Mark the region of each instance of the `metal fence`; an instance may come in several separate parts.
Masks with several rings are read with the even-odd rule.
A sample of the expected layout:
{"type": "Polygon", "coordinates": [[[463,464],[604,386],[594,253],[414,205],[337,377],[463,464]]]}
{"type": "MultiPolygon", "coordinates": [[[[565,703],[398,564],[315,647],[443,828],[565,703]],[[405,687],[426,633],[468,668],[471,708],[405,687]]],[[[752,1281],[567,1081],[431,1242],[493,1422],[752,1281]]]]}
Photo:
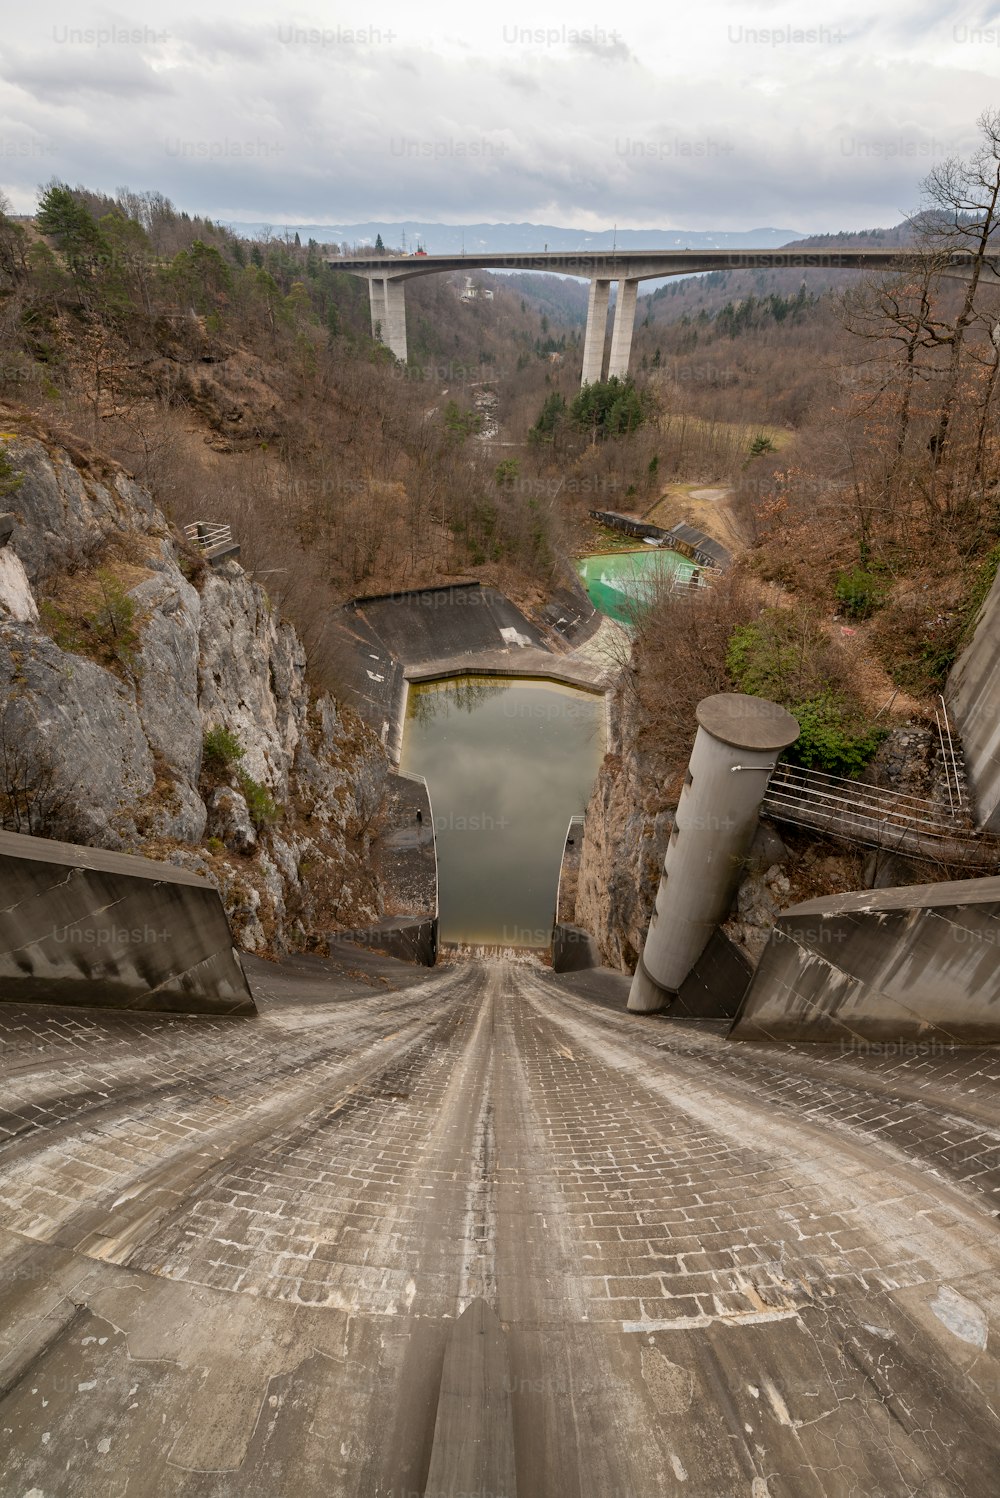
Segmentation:
{"type": "Polygon", "coordinates": [[[184,533],[188,540],[203,550],[213,549],[217,546],[229,546],[233,544],[232,528],[230,524],[220,524],[203,521],[197,521],[184,526],[184,533]]]}
{"type": "Polygon", "coordinates": [[[904,851],[925,852],[939,846],[942,857],[950,856],[957,847],[980,848],[987,855],[986,842],[975,831],[967,806],[951,792],[951,806],[944,806],[929,798],[870,785],[825,772],[779,763],[772,775],[762,809],[774,819],[837,834],[852,841],[878,847],[896,847],[904,851]]]}

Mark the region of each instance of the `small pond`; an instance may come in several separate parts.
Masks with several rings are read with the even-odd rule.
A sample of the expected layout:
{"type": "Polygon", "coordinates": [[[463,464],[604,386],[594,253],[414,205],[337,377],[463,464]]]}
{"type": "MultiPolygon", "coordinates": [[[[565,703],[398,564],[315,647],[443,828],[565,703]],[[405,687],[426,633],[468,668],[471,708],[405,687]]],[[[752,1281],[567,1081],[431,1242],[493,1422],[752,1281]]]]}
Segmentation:
{"type": "Polygon", "coordinates": [[[541,948],[549,943],[563,845],[569,818],[584,811],[605,749],[605,698],[547,681],[497,677],[467,677],[410,685],[400,769],[426,777],[433,807],[438,852],[440,936],[441,941],[541,948]]]}
{"type": "Polygon", "coordinates": [[[656,588],[673,576],[686,577],[696,570],[696,564],[668,548],[645,546],[636,550],[595,554],[577,561],[577,569],[594,607],[603,613],[624,623],[632,622],[637,608],[649,602],[656,588]]]}

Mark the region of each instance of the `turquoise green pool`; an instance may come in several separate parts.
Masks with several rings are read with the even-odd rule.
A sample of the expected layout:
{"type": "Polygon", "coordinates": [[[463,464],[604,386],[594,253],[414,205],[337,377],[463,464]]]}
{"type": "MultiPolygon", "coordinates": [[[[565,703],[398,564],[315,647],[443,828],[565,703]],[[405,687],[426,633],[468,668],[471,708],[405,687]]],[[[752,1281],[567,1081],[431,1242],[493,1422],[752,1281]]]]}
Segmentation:
{"type": "Polygon", "coordinates": [[[623,623],[632,623],[637,608],[647,605],[658,585],[674,575],[691,575],[696,564],[667,548],[644,547],[635,550],[591,555],[578,561],[577,568],[593,605],[601,612],[623,623]]]}

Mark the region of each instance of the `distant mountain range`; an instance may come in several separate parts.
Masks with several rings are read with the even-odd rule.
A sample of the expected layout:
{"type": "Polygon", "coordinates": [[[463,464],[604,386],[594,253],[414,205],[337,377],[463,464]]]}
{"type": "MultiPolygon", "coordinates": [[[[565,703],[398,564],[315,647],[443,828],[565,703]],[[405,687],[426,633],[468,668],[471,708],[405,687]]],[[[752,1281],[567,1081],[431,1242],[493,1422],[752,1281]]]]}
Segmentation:
{"type": "Polygon", "coordinates": [[[419,244],[431,254],[474,254],[553,251],[566,253],[580,250],[647,249],[777,248],[804,237],[792,229],[762,228],[736,232],[659,229],[614,229],[592,232],[552,225],[528,223],[484,223],[457,225],[410,221],[333,225],[232,222],[226,226],[245,237],[257,237],[267,230],[277,238],[298,233],[303,244],[311,238],[323,244],[373,245],[379,233],[386,248],[414,250],[419,244]]]}

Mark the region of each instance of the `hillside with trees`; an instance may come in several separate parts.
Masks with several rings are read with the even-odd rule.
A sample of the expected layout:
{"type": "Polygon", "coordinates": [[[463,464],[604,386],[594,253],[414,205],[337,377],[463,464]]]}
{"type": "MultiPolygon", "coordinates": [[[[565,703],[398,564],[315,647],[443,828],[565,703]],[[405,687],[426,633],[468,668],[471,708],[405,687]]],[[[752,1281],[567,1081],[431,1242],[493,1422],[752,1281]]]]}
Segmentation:
{"type": "MultiPolygon", "coordinates": [[[[760,653],[783,660],[791,648],[786,610],[799,620],[800,698],[827,680],[851,730],[865,740],[867,717],[896,690],[902,711],[929,704],[967,631],[994,568],[998,542],[997,291],[989,260],[997,240],[998,123],[988,114],[975,157],[941,164],[927,180],[920,212],[900,228],[824,237],[815,247],[909,241],[928,251],[921,266],[877,277],[844,272],[841,289],[795,274],[787,287],[750,272],[724,272],[671,284],[640,300],[630,379],[579,390],[581,286],[533,277],[475,276],[494,296],[462,299],[465,277],[419,277],[407,286],[410,363],[404,369],[371,337],[366,285],[315,242],[240,238],[216,224],[181,213],[158,194],[123,191],[113,199],[55,182],[44,189],[34,221],[0,220],[0,306],[6,351],[0,392],[126,464],[179,524],[200,517],[234,524],[251,571],[257,571],[334,680],[324,629],[331,607],[353,595],[473,576],[497,584],[530,610],[572,577],[572,557],[603,543],[588,512],[599,507],[660,514],[697,484],[720,486],[731,495],[706,520],[736,555],[749,600],[732,630],[764,617],[739,659],[728,633],[711,669],[731,686],[770,679],[760,653]],[[972,276],[955,277],[947,259],[956,246],[973,254],[972,276]]],[[[641,672],[653,699],[673,692],[669,653],[654,649],[641,672]]]]}
{"type": "Polygon", "coordinates": [[[114,456],[147,486],[178,525],[201,517],[234,525],[248,566],[259,573],[333,680],[336,663],[325,655],[324,622],[332,606],[357,593],[478,575],[530,600],[544,595],[559,569],[558,516],[514,488],[496,483],[496,463],[476,437],[482,420],[474,402],[482,388],[572,346],[578,334],[537,309],[527,288],[508,289],[501,278],[478,278],[495,292],[491,299],[461,300],[462,278],[418,279],[408,294],[410,362],[404,369],[371,335],[367,287],[315,243],[265,239],[249,242],[208,221],[180,212],[158,193],[121,191],[115,199],[53,182],[42,193],[34,221],[0,215],[0,306],[5,354],[0,370],[0,395],[41,416],[54,432],[114,456]]]}

